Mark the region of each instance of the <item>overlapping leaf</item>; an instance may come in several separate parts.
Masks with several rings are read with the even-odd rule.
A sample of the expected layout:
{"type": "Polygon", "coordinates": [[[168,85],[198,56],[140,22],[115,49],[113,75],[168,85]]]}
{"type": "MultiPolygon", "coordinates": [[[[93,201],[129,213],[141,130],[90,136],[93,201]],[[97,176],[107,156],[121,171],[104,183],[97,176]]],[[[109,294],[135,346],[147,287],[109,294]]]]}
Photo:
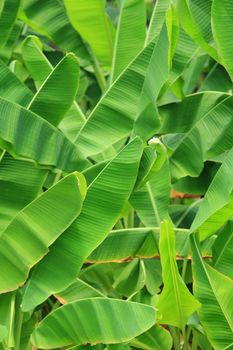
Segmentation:
{"type": "Polygon", "coordinates": [[[0,224],[0,233],[4,230],[11,220],[21,209],[27,205],[41,192],[43,183],[45,179],[47,172],[46,170],[38,169],[32,162],[19,160],[13,158],[7,153],[2,156],[0,163],[0,190],[1,194],[0,201],[0,213],[1,217],[0,224]]]}
{"type": "Polygon", "coordinates": [[[58,0],[48,0],[41,7],[41,2],[38,0],[28,0],[23,2],[20,14],[21,19],[31,27],[35,30],[43,35],[45,35],[50,39],[51,39],[59,46],[65,50],[70,52],[74,52],[84,65],[86,65],[89,63],[90,59],[87,49],[82,39],[69,22],[67,15],[64,8],[64,4],[58,0]]]}
{"type": "Polygon", "coordinates": [[[233,100],[232,96],[230,96],[215,106],[198,120],[186,134],[184,134],[173,153],[170,159],[170,161],[172,168],[171,170],[174,180],[188,175],[194,176],[198,176],[202,170],[204,161],[210,158],[218,155],[231,148],[232,144],[233,130],[233,126],[231,112],[233,105],[233,100]]]}
{"type": "Polygon", "coordinates": [[[120,214],[130,195],[136,180],[137,173],[142,151],[142,145],[140,139],[136,138],[127,145],[102,171],[94,181],[90,184],[85,202],[80,216],[56,242],[51,248],[50,253],[37,266],[34,270],[26,291],[24,297],[23,306],[27,311],[44,300],[52,293],[59,292],[73,282],[86,258],[103,240],[114,225],[118,219],[120,214]]]}
{"type": "Polygon", "coordinates": [[[122,2],[120,15],[118,25],[114,51],[112,73],[112,80],[114,81],[119,75],[141,50],[143,49],[146,35],[146,13],[145,4],[143,0],[127,0],[122,2]]]}
{"type": "Polygon", "coordinates": [[[63,346],[69,346],[82,344],[87,342],[93,344],[101,342],[106,344],[125,342],[133,338],[151,327],[155,322],[155,309],[149,306],[137,303],[119,300],[100,298],[88,299],[75,302],[65,305],[46,317],[34,331],[32,337],[33,344],[37,347],[47,349],[55,348],[63,346]],[[64,323],[64,317],[68,321],[64,323]]]}
{"type": "Polygon", "coordinates": [[[57,126],[67,111],[68,111],[72,104],[76,95],[79,81],[79,65],[77,60],[74,55],[70,54],[64,57],[54,69],[41,86],[30,102],[28,108],[35,113],[39,115],[45,119],[53,125],[57,126]]]}
{"type": "Polygon", "coordinates": [[[61,132],[39,116],[16,104],[0,98],[0,134],[1,146],[14,156],[32,159],[39,164],[48,167],[55,167],[59,169],[66,170],[67,172],[78,169],[84,165],[77,147],[68,140],[61,132]]]}
{"type": "Polygon", "coordinates": [[[105,11],[105,0],[98,0],[100,1],[92,0],[87,1],[83,0],[64,0],[65,7],[70,20],[73,26],[91,46],[94,52],[101,63],[106,66],[111,66],[113,51],[115,35],[115,29],[110,19],[105,11]]]}
{"type": "Polygon", "coordinates": [[[85,196],[85,183],[82,175],[74,174],[66,177],[46,192],[33,201],[21,211],[14,218],[0,236],[0,260],[1,264],[0,291],[4,292],[15,289],[24,283],[27,277],[30,268],[34,265],[48,252],[48,248],[57,238],[72,222],[80,212],[82,207],[83,196],[85,196]],[[65,198],[69,201],[69,206],[66,205],[65,198]],[[81,184],[79,181],[80,176],[81,184]]]}
{"type": "Polygon", "coordinates": [[[233,198],[232,194],[233,188],[233,178],[231,170],[233,166],[233,149],[231,149],[225,158],[221,166],[217,172],[207,191],[203,200],[199,208],[196,216],[192,224],[191,228],[191,232],[198,231],[200,235],[200,239],[203,240],[215,232],[224,225],[224,223],[232,217],[233,203],[233,198]]]}
{"type": "Polygon", "coordinates": [[[199,313],[200,319],[210,342],[216,350],[224,349],[232,346],[233,340],[233,301],[232,297],[233,289],[233,281],[204,262],[201,257],[197,243],[193,235],[191,242],[193,257],[194,290],[194,294],[198,300],[202,303],[199,313]]]}
{"type": "Polygon", "coordinates": [[[147,105],[148,101],[151,97],[155,100],[156,96],[167,78],[165,73],[168,68],[168,43],[166,27],[164,26],[158,39],[153,40],[135,59],[112,85],[100,101],[79,133],[76,140],[80,150],[84,155],[89,156],[99,153],[106,149],[114,143],[129,135],[137,118],[139,109],[143,108],[147,105]],[[156,65],[157,80],[147,75],[153,71],[156,65]],[[165,66],[161,67],[155,59],[159,57],[160,62],[166,62],[165,66]],[[152,83],[153,91],[149,91],[152,83]],[[154,88],[154,84],[156,84],[157,89],[154,88]]]}

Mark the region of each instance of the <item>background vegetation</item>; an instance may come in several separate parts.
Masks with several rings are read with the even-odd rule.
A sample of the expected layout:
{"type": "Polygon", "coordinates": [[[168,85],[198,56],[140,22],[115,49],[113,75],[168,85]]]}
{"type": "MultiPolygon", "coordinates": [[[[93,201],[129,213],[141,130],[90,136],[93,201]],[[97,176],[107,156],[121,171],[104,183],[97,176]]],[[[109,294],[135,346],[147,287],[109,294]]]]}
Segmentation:
{"type": "Polygon", "coordinates": [[[227,0],[132,0],[43,0],[0,0],[0,7],[0,304],[0,349],[24,349],[130,350],[134,349],[155,350],[212,350],[233,349],[233,195],[233,99],[232,95],[233,63],[233,0],[227,0]]]}

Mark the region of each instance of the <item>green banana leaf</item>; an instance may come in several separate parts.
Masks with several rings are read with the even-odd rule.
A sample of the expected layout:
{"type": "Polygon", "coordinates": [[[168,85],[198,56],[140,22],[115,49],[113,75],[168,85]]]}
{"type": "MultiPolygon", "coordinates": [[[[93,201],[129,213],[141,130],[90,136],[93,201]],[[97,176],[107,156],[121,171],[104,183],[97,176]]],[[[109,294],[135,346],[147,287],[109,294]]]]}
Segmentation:
{"type": "Polygon", "coordinates": [[[16,293],[14,292],[10,292],[8,293],[0,294],[0,321],[1,319],[0,328],[0,347],[1,349],[5,349],[7,347],[14,347],[15,343],[14,339],[10,331],[12,329],[13,323],[13,319],[12,315],[14,315],[14,309],[15,305],[16,293]]]}
{"type": "Polygon", "coordinates": [[[26,67],[33,79],[37,89],[39,89],[44,82],[52,71],[53,67],[42,51],[42,44],[38,37],[32,35],[27,37],[23,42],[22,47],[22,56],[24,63],[26,67]]]}
{"type": "Polygon", "coordinates": [[[170,333],[166,330],[160,326],[156,325],[157,326],[154,326],[146,332],[142,334],[130,342],[136,348],[147,350],[170,350],[172,347],[172,339],[170,333]]]}
{"type": "MultiPolygon", "coordinates": [[[[176,81],[183,73],[192,59],[192,58],[197,56],[200,50],[199,48],[193,40],[186,33],[183,29],[184,28],[180,27],[179,32],[178,41],[176,45],[176,50],[173,57],[172,63],[172,67],[170,75],[170,84],[172,84],[176,82],[176,81]]],[[[165,97],[163,96],[162,100],[165,97]]]]}
{"type": "MultiPolygon", "coordinates": [[[[23,41],[22,51],[24,62],[26,66],[34,80],[38,88],[44,83],[48,76],[52,73],[53,67],[48,60],[42,51],[41,48],[42,45],[38,38],[33,36],[29,36],[23,41]]],[[[59,129],[72,141],[75,139],[79,131],[83,125],[85,121],[85,117],[82,112],[77,103],[74,102],[59,124],[59,129]]],[[[66,84],[69,83],[68,75],[65,76],[66,84]]],[[[49,96],[49,100],[51,101],[51,96],[49,96]]],[[[50,112],[51,114],[51,107],[49,107],[50,112]]],[[[63,102],[63,94],[61,100],[63,102]]]]}
{"type": "Polygon", "coordinates": [[[0,98],[0,121],[1,119],[0,135],[1,147],[5,149],[15,157],[28,158],[48,168],[55,167],[70,172],[86,166],[76,146],[65,137],[59,130],[43,119],[30,111],[10,101],[0,98]],[[49,152],[45,152],[44,149],[49,150],[49,152]],[[43,138],[43,146],[41,143],[43,138]]]}
{"type": "Polygon", "coordinates": [[[55,295],[56,298],[63,304],[69,303],[82,299],[98,297],[106,297],[104,294],[97,289],[91,286],[91,285],[79,278],[77,278],[72,284],[63,291],[55,295]]]}
{"type": "Polygon", "coordinates": [[[231,114],[231,110],[233,105],[233,97],[231,95],[214,107],[208,112],[202,116],[182,138],[170,158],[171,170],[172,176],[174,180],[178,179],[185,176],[190,175],[194,177],[199,175],[204,165],[204,161],[213,157],[221,154],[232,147],[233,127],[231,114]]]}
{"type": "Polygon", "coordinates": [[[202,304],[201,308],[198,310],[201,323],[202,324],[210,342],[215,349],[218,350],[230,348],[233,342],[233,300],[232,296],[233,292],[233,281],[207,264],[202,260],[195,236],[191,235],[191,244],[193,256],[194,291],[194,295],[202,304]]]}
{"type": "MultiPolygon", "coordinates": [[[[121,298],[121,295],[120,295],[114,291],[112,286],[116,277],[121,269],[120,265],[115,263],[110,263],[108,264],[96,264],[88,266],[80,271],[79,277],[85,282],[87,283],[96,289],[100,292],[106,297],[121,298]]],[[[65,291],[61,291],[63,292],[59,292],[58,296],[62,293],[65,291]]]]}
{"type": "Polygon", "coordinates": [[[138,259],[135,259],[127,263],[127,265],[123,267],[122,271],[117,275],[113,284],[113,288],[119,293],[125,297],[129,297],[133,294],[134,294],[143,288],[146,282],[146,273],[145,266],[143,261],[138,259]]]}
{"type": "Polygon", "coordinates": [[[84,178],[81,174],[75,173],[66,177],[37,198],[19,212],[12,220],[4,231],[0,234],[0,260],[2,268],[0,274],[0,291],[5,292],[16,289],[24,283],[32,266],[34,266],[44,255],[48,253],[48,248],[58,237],[73,221],[80,213],[85,195],[85,182],[84,178]],[[69,200],[69,207],[66,203],[65,199],[69,200]]]}
{"type": "Polygon", "coordinates": [[[82,36],[89,44],[101,64],[107,67],[111,67],[115,36],[115,29],[110,19],[105,11],[105,0],[98,0],[100,1],[92,0],[64,0],[64,4],[69,18],[72,25],[82,36]]]}
{"type": "Polygon", "coordinates": [[[151,42],[135,59],[112,85],[99,102],[80,131],[75,142],[78,146],[81,152],[86,156],[90,156],[101,152],[116,142],[121,140],[130,134],[139,111],[142,107],[139,103],[147,104],[152,92],[154,101],[155,97],[154,84],[157,86],[157,92],[159,91],[164,82],[164,75],[163,70],[167,68],[165,67],[159,72],[158,62],[153,60],[152,58],[156,59],[159,55],[161,61],[168,62],[167,43],[167,34],[166,29],[164,26],[158,39],[151,42]],[[156,65],[158,73],[157,79],[152,79],[154,75],[149,77],[148,76],[152,69],[156,65]],[[153,88],[153,92],[147,91],[152,83],[153,88]]]}
{"type": "Polygon", "coordinates": [[[220,91],[230,93],[233,87],[233,84],[227,72],[224,67],[219,64],[216,63],[210,71],[202,83],[200,87],[199,91],[220,91]]]}
{"type": "Polygon", "coordinates": [[[166,23],[168,32],[169,44],[169,58],[168,58],[170,68],[172,65],[172,60],[176,51],[177,46],[179,37],[179,29],[180,31],[178,16],[176,7],[171,3],[166,13],[166,23]]]}
{"type": "Polygon", "coordinates": [[[216,50],[212,45],[211,24],[210,11],[211,13],[211,0],[205,0],[204,2],[200,0],[178,0],[178,11],[180,19],[181,24],[184,29],[196,43],[214,59],[218,62],[218,56],[216,50]]]}
{"type": "Polygon", "coordinates": [[[233,222],[231,221],[230,220],[219,234],[213,246],[213,265],[215,269],[216,269],[227,276],[233,279],[232,259],[233,253],[233,222]]]}
{"type": "Polygon", "coordinates": [[[140,160],[142,153],[142,144],[139,138],[135,138],[107,165],[93,182],[89,185],[86,199],[84,203],[81,215],[57,241],[51,248],[50,252],[37,266],[33,272],[25,293],[23,301],[23,308],[28,311],[43,301],[52,293],[57,293],[65,288],[74,281],[81,267],[85,260],[90,254],[104,239],[116,222],[131,193],[135,183],[140,160]]]}
{"type": "Polygon", "coordinates": [[[90,61],[90,57],[87,49],[81,37],[75,30],[70,23],[65,10],[63,2],[56,0],[46,0],[41,7],[41,0],[28,0],[23,2],[20,11],[20,18],[30,27],[34,30],[45,36],[51,40],[60,47],[66,51],[75,53],[80,60],[81,65],[87,66],[90,61]]]}
{"type": "Polygon", "coordinates": [[[80,345],[83,343],[89,343],[93,344],[100,343],[108,344],[124,342],[128,341],[151,327],[155,322],[156,312],[154,308],[142,304],[114,299],[94,298],[74,302],[63,306],[46,317],[33,332],[32,337],[32,342],[37,348],[48,349],[64,346],[80,345]],[[64,317],[68,321],[64,323],[64,317]]]}
{"type": "Polygon", "coordinates": [[[169,220],[164,220],[161,224],[160,250],[162,269],[162,274],[164,287],[158,301],[157,306],[161,315],[160,323],[175,326],[180,328],[183,330],[190,315],[200,307],[200,304],[189,291],[179,273],[178,267],[176,263],[175,254],[176,254],[175,247],[175,237],[172,225],[169,220]]]}
{"type": "Polygon", "coordinates": [[[216,106],[230,96],[217,91],[209,92],[205,92],[188,95],[182,101],[178,103],[172,103],[165,106],[160,107],[159,110],[161,118],[161,127],[159,131],[161,133],[187,133],[200,120],[210,111],[216,106]]]}
{"type": "Polygon", "coordinates": [[[13,27],[10,32],[7,40],[3,46],[1,48],[0,55],[0,59],[6,63],[8,63],[12,55],[16,43],[19,38],[23,27],[23,23],[19,20],[16,20],[16,21],[13,27]]]}
{"type": "Polygon", "coordinates": [[[199,231],[200,241],[205,239],[214,233],[223,226],[225,222],[229,220],[232,216],[233,204],[233,197],[232,193],[233,189],[233,175],[231,170],[233,166],[233,147],[228,153],[225,158],[222,164],[214,177],[201,203],[197,213],[191,227],[191,232],[199,231]]]}
{"type": "Polygon", "coordinates": [[[113,65],[112,69],[111,76],[112,81],[116,80],[120,74],[128,65],[143,48],[146,36],[146,12],[144,0],[126,0],[122,2],[120,12],[116,36],[113,59],[113,65]]]}
{"type": "MultiPolygon", "coordinates": [[[[159,250],[159,245],[160,231],[159,227],[146,227],[142,228],[136,228],[117,230],[111,231],[105,239],[89,256],[86,261],[89,263],[101,263],[126,261],[137,257],[146,259],[151,258],[160,257],[159,250]]],[[[176,254],[177,258],[183,257],[183,253],[189,234],[189,229],[181,229],[175,228],[176,254]]],[[[213,243],[212,240],[206,241],[205,242],[202,247],[202,252],[203,256],[211,256],[212,254],[211,247],[213,243]]]]}
{"type": "Polygon", "coordinates": [[[26,107],[31,100],[33,96],[32,92],[12,73],[5,63],[0,60],[0,96],[14,102],[26,107]]]}
{"type": "MultiPolygon", "coordinates": [[[[199,82],[202,76],[202,74],[203,66],[207,65],[209,61],[209,59],[208,55],[204,54],[193,58],[185,71],[182,77],[184,81],[183,90],[184,94],[186,95],[194,93],[196,90],[196,86],[200,84],[199,82]]],[[[209,91],[208,87],[207,89],[199,89],[199,91],[209,91]]],[[[218,90],[220,89],[214,89],[214,91],[218,90]]]]}
{"type": "Polygon", "coordinates": [[[1,216],[0,225],[0,233],[5,229],[11,220],[20,210],[31,202],[41,192],[43,183],[44,183],[47,172],[46,170],[38,169],[32,162],[14,159],[9,154],[5,153],[5,154],[1,156],[0,167],[0,212],[1,216]]]}
{"type": "Polygon", "coordinates": [[[169,28],[166,24],[165,19],[159,36],[154,39],[157,43],[157,50],[154,50],[150,60],[145,78],[142,89],[141,94],[139,101],[139,108],[138,113],[141,113],[150,103],[154,108],[156,112],[157,109],[157,105],[156,101],[163,86],[168,81],[170,64],[170,57],[171,45],[169,35],[169,28]],[[156,73],[156,79],[153,78],[156,73]]]}
{"type": "Polygon", "coordinates": [[[8,38],[16,20],[20,4],[20,0],[7,0],[3,1],[3,7],[0,12],[0,30],[1,34],[0,41],[0,48],[4,45],[8,38]]]}
{"type": "Polygon", "coordinates": [[[55,126],[57,126],[71,106],[77,93],[78,86],[79,80],[79,66],[78,62],[76,58],[73,54],[68,54],[62,59],[49,75],[32,99],[29,104],[28,109],[47,120],[50,123],[55,126]]]}
{"type": "Polygon", "coordinates": [[[153,13],[152,13],[150,21],[148,30],[147,32],[146,45],[154,38],[158,36],[161,30],[164,23],[164,21],[165,15],[168,9],[171,2],[171,0],[157,0],[153,9],[153,13]]]}
{"type": "Polygon", "coordinates": [[[138,176],[137,181],[135,187],[135,189],[141,188],[144,185],[153,177],[153,175],[161,169],[166,161],[167,157],[167,149],[159,139],[154,137],[150,140],[148,145],[144,148],[139,168],[138,176]]]}
{"type": "Polygon", "coordinates": [[[233,52],[232,45],[232,38],[231,34],[233,27],[233,21],[232,23],[233,15],[233,5],[231,1],[222,0],[212,0],[212,22],[213,32],[218,51],[220,57],[222,62],[229,74],[233,81],[233,73],[232,56],[233,52]]]}
{"type": "Polygon", "coordinates": [[[24,66],[22,62],[16,59],[16,60],[11,61],[9,67],[11,70],[16,76],[20,81],[24,82],[28,79],[29,75],[28,71],[27,70],[24,66]]]}
{"type": "Polygon", "coordinates": [[[145,226],[153,227],[154,226],[159,226],[162,220],[167,217],[168,213],[168,208],[170,201],[170,181],[169,166],[168,161],[166,161],[161,168],[151,176],[151,178],[143,187],[138,190],[134,191],[130,198],[130,202],[136,211],[138,216],[145,226]]]}

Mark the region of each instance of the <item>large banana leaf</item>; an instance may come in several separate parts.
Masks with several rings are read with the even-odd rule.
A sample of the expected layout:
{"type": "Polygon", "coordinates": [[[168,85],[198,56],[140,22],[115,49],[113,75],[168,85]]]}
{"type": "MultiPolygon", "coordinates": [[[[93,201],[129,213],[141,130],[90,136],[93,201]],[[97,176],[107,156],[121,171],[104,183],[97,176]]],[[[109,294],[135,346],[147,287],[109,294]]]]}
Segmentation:
{"type": "Polygon", "coordinates": [[[101,243],[117,221],[122,210],[130,195],[135,183],[140,159],[142,152],[142,145],[139,139],[135,138],[106,166],[94,181],[90,184],[85,202],[80,216],[56,242],[51,248],[50,252],[37,266],[33,272],[25,293],[23,303],[23,308],[28,310],[39,304],[44,300],[52,293],[56,293],[62,290],[70,284],[76,277],[81,267],[88,255],[101,243]]]}
{"type": "MultiPolygon", "coordinates": [[[[51,64],[48,60],[44,54],[41,49],[41,43],[37,37],[29,36],[24,40],[22,48],[23,59],[26,66],[34,80],[37,87],[39,88],[45,81],[52,72],[53,68],[51,64]]],[[[85,117],[82,112],[77,103],[75,101],[69,110],[61,121],[59,127],[68,138],[73,141],[84,123],[85,117]]],[[[69,83],[68,74],[65,78],[65,82],[64,86],[69,83]]],[[[61,101],[59,103],[64,103],[63,97],[64,99],[63,93],[60,97],[61,101]]],[[[49,101],[53,102],[50,95],[49,96],[49,101]]],[[[51,114],[51,105],[49,107],[50,112],[51,114]]],[[[62,73],[61,78],[64,78],[62,73]]],[[[68,87],[69,92],[70,91],[70,87],[68,87]]],[[[55,100],[57,103],[57,96],[55,100]]],[[[57,79],[55,85],[55,87],[57,83],[57,79]]],[[[78,76],[75,77],[78,79],[78,76]]]]}
{"type": "Polygon", "coordinates": [[[215,92],[209,92],[197,93],[189,95],[184,98],[182,102],[169,104],[165,106],[160,107],[159,111],[161,116],[161,127],[159,131],[161,133],[186,133],[202,118],[211,110],[221,102],[229,96],[229,95],[214,91],[215,92]]]}
{"type": "Polygon", "coordinates": [[[147,34],[146,43],[147,45],[153,38],[158,36],[161,30],[164,23],[164,21],[165,15],[168,9],[171,2],[171,0],[157,0],[153,9],[153,12],[151,17],[147,34]]]}
{"type": "Polygon", "coordinates": [[[90,60],[88,51],[81,37],[75,30],[70,23],[65,10],[63,2],[58,0],[48,0],[41,5],[41,0],[26,0],[28,1],[23,1],[20,13],[20,18],[32,28],[43,35],[45,35],[61,48],[69,52],[74,52],[80,60],[82,65],[87,65],[90,60]]]}
{"type": "Polygon", "coordinates": [[[205,40],[210,43],[214,40],[213,39],[211,27],[211,12],[212,0],[200,1],[202,0],[189,0],[189,8],[193,18],[200,32],[205,40]]]}
{"type": "Polygon", "coordinates": [[[17,17],[17,15],[20,3],[20,0],[7,0],[3,1],[3,7],[1,11],[0,12],[0,30],[1,34],[0,39],[0,47],[2,47],[5,42],[6,42],[9,36],[17,17]]]}
{"type": "MultiPolygon", "coordinates": [[[[137,228],[117,230],[112,230],[105,239],[89,256],[86,261],[89,263],[105,263],[113,261],[122,261],[138,257],[141,258],[151,258],[160,257],[159,250],[159,240],[160,236],[158,227],[146,227],[144,228],[137,228]]],[[[179,260],[183,253],[189,233],[188,229],[175,229],[175,242],[176,256],[179,260]]],[[[209,241],[208,245],[206,240],[206,245],[202,247],[202,252],[203,256],[211,256],[211,246],[213,242],[209,241]]]]}
{"type": "Polygon", "coordinates": [[[23,106],[27,106],[27,105],[31,100],[33,96],[32,92],[12,73],[5,63],[3,63],[0,59],[0,96],[7,99],[15,102],[23,106]]]}
{"type": "Polygon", "coordinates": [[[171,325],[184,329],[186,323],[190,315],[200,307],[199,303],[189,291],[179,273],[175,257],[176,252],[175,249],[175,237],[172,225],[169,220],[164,220],[161,225],[160,250],[162,268],[162,272],[164,287],[160,296],[157,306],[162,315],[160,321],[163,325],[163,323],[171,325]]]}
{"type": "Polygon", "coordinates": [[[25,65],[27,69],[32,77],[37,88],[38,90],[40,87],[44,82],[52,71],[53,67],[42,51],[42,44],[39,39],[35,36],[29,36],[23,41],[22,48],[22,57],[25,65]]]}
{"type": "Polygon", "coordinates": [[[233,72],[232,57],[233,53],[232,44],[232,35],[231,35],[233,28],[233,4],[231,1],[223,0],[212,0],[212,20],[213,32],[219,54],[220,57],[232,80],[233,80],[233,72]]]}
{"type": "Polygon", "coordinates": [[[85,181],[83,176],[75,173],[66,177],[32,202],[16,215],[4,231],[0,236],[0,260],[2,268],[0,274],[0,291],[4,292],[15,289],[19,286],[23,284],[27,277],[30,268],[34,265],[48,252],[48,248],[57,238],[72,222],[77,217],[81,210],[83,199],[85,195],[85,181]],[[69,203],[68,207],[66,203],[65,198],[69,203]]]}
{"type": "Polygon", "coordinates": [[[233,127],[231,112],[233,105],[233,97],[231,95],[202,116],[182,138],[172,155],[170,159],[171,166],[171,170],[174,180],[188,175],[194,176],[198,176],[202,170],[204,161],[220,154],[232,147],[233,127]]]}
{"type": "Polygon", "coordinates": [[[157,111],[157,105],[156,101],[163,86],[168,80],[168,77],[170,65],[170,52],[171,48],[169,34],[169,29],[166,24],[165,19],[159,37],[156,37],[154,40],[158,42],[157,46],[157,50],[154,50],[150,60],[143,85],[139,102],[139,113],[145,110],[145,109],[150,103],[157,111]],[[153,78],[156,72],[156,79],[153,78]]]}
{"type": "Polygon", "coordinates": [[[55,167],[69,172],[77,169],[83,166],[85,164],[80,159],[80,154],[76,146],[63,136],[61,132],[39,116],[16,104],[1,98],[0,99],[0,133],[1,147],[5,149],[14,156],[22,157],[31,159],[41,165],[48,167],[55,167]]]}
{"type": "Polygon", "coordinates": [[[204,328],[209,340],[214,348],[214,349],[219,350],[231,348],[233,341],[233,282],[232,280],[211,267],[202,260],[198,246],[195,237],[191,236],[191,244],[193,256],[194,291],[194,294],[202,304],[201,308],[199,310],[199,314],[201,322],[204,328]]]}
{"type": "Polygon", "coordinates": [[[131,344],[135,347],[140,349],[149,350],[170,350],[172,347],[172,340],[171,336],[168,331],[163,328],[159,326],[153,326],[153,327],[133,340],[132,340],[131,344]]]}
{"type": "Polygon", "coordinates": [[[199,91],[216,91],[216,90],[229,93],[232,90],[233,84],[225,68],[219,64],[216,63],[205,78],[200,87],[199,91]]]}
{"type": "Polygon", "coordinates": [[[144,0],[126,0],[122,2],[121,7],[118,24],[114,51],[112,73],[112,80],[114,81],[126,67],[135,57],[139,52],[143,49],[146,35],[146,12],[144,0]]]}
{"type": "Polygon", "coordinates": [[[232,259],[233,253],[233,222],[229,221],[224,228],[219,234],[213,246],[213,266],[219,271],[229,277],[233,279],[232,259]]]}
{"type": "Polygon", "coordinates": [[[64,2],[68,16],[72,25],[82,36],[90,45],[98,59],[104,66],[111,66],[114,45],[115,33],[115,29],[110,19],[105,11],[105,0],[87,0],[64,0],[64,2]]]}
{"type": "Polygon", "coordinates": [[[48,349],[66,346],[79,345],[85,343],[89,343],[93,344],[100,343],[108,344],[125,342],[144,332],[152,326],[155,322],[156,310],[149,306],[132,302],[113,299],[97,298],[92,299],[88,299],[75,302],[65,305],[46,317],[35,330],[32,335],[32,342],[37,348],[48,349]]]}
{"type": "Polygon", "coordinates": [[[199,48],[191,38],[186,33],[183,29],[184,28],[179,28],[179,35],[177,44],[172,63],[172,69],[170,75],[170,82],[173,83],[179,78],[184,71],[185,69],[192,59],[194,57],[198,54],[199,50],[199,48]]]}
{"type": "Polygon", "coordinates": [[[17,20],[14,25],[10,32],[9,36],[7,40],[3,46],[1,48],[0,55],[0,59],[7,63],[8,63],[11,57],[13,51],[15,47],[15,45],[19,39],[23,25],[23,24],[21,21],[17,20]]]}
{"type": "Polygon", "coordinates": [[[50,74],[44,82],[31,101],[28,107],[30,110],[39,115],[45,119],[53,125],[57,126],[67,111],[68,111],[72,104],[76,95],[79,81],[79,66],[78,62],[76,58],[73,54],[68,54],[59,63],[50,74]]]}
{"type": "Polygon", "coordinates": [[[231,149],[225,158],[221,166],[217,172],[207,191],[203,200],[202,201],[191,227],[191,232],[198,231],[200,235],[200,240],[203,240],[215,232],[224,225],[224,223],[232,217],[233,203],[233,198],[232,194],[233,188],[233,176],[232,172],[233,164],[233,149],[231,149]]]}
{"type": "Polygon", "coordinates": [[[211,7],[211,0],[205,0],[204,2],[200,0],[178,0],[178,11],[181,23],[184,29],[197,44],[212,57],[216,60],[218,60],[218,56],[215,48],[211,44],[212,35],[211,34],[211,25],[210,21],[211,21],[210,15],[211,7]]]}
{"type": "Polygon", "coordinates": [[[0,223],[0,233],[4,230],[13,217],[24,207],[32,201],[40,192],[47,173],[47,170],[38,169],[32,162],[14,159],[9,154],[5,153],[1,158],[0,165],[0,214],[1,218],[0,223]]]}
{"type": "Polygon", "coordinates": [[[154,88],[154,84],[156,84],[158,92],[166,79],[163,73],[167,66],[160,69],[157,61],[152,60],[157,58],[159,54],[160,61],[168,63],[168,50],[167,45],[168,41],[166,27],[163,27],[159,38],[151,42],[135,59],[120,76],[109,89],[97,105],[84,125],[79,134],[76,141],[80,150],[84,155],[88,156],[96,154],[106,149],[114,143],[129,135],[132,130],[134,123],[137,118],[140,102],[144,102],[144,97],[153,94],[153,99],[155,99],[154,88]],[[156,68],[152,73],[157,75],[156,81],[151,74],[151,70],[156,64],[156,68]],[[152,83],[153,91],[147,91],[152,83]],[[144,85],[149,72],[150,76],[147,80],[146,87],[144,85]]]}

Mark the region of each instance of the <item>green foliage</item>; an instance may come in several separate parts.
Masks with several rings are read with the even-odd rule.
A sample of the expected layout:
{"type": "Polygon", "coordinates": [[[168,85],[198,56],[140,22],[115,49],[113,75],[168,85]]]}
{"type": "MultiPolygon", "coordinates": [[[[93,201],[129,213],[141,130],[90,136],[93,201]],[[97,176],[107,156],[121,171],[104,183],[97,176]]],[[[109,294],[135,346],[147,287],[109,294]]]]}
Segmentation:
{"type": "Polygon", "coordinates": [[[60,349],[95,350],[224,350],[233,348],[233,140],[233,63],[233,1],[227,0],[0,0],[0,350],[60,349]]]}

